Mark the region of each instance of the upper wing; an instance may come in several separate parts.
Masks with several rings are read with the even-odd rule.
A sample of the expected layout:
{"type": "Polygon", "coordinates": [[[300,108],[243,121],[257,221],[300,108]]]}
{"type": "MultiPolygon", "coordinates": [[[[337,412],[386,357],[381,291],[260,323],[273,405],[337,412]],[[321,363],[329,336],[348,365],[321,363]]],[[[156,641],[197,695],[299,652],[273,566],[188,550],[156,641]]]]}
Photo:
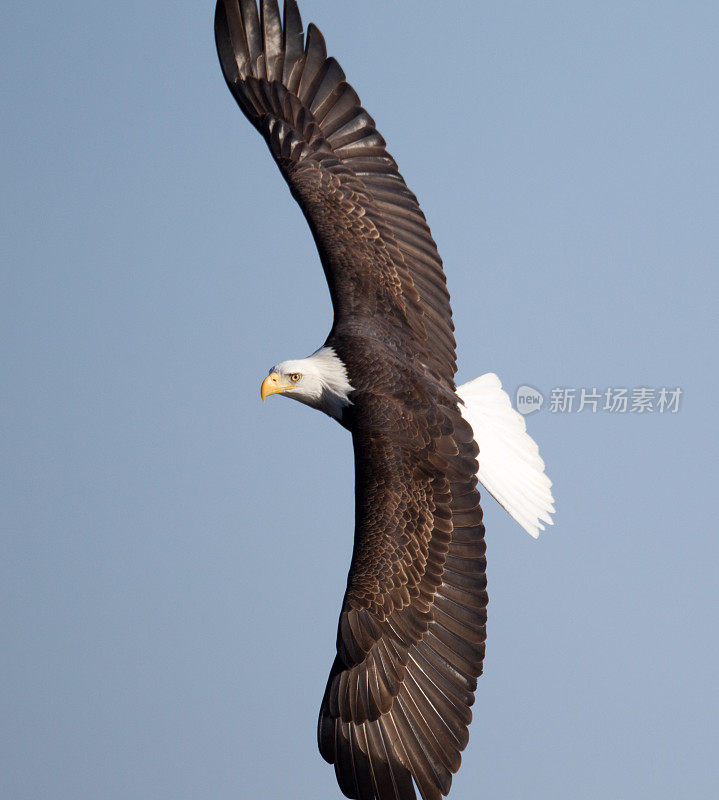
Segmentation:
{"type": "Polygon", "coordinates": [[[414,194],[407,188],[370,115],[364,110],[336,60],[327,57],[323,35],[311,24],[305,40],[296,0],[285,0],[282,22],[276,0],[262,0],[260,14],[254,0],[219,0],[216,7],[215,32],[218,54],[227,84],[244,113],[263,136],[309,223],[322,260],[335,312],[335,326],[352,314],[372,318],[380,327],[382,336],[417,354],[440,380],[451,382],[455,371],[455,343],[446,283],[437,249],[414,194]]]}
{"type": "MultiPolygon", "coordinates": [[[[471,428],[462,417],[453,393],[442,390],[436,382],[416,379],[405,395],[375,390],[353,394],[353,433],[356,469],[356,523],[355,546],[338,631],[338,653],[327,686],[318,724],[319,747],[324,758],[333,764],[344,795],[361,800],[409,800],[414,797],[413,777],[424,800],[437,800],[449,792],[452,774],[460,767],[460,752],[466,747],[476,680],[482,669],[487,604],[482,516],[476,484],[477,452],[471,428]]],[[[383,359],[377,379],[381,386],[388,366],[383,359]]],[[[413,377],[399,374],[401,385],[413,377]]]]}

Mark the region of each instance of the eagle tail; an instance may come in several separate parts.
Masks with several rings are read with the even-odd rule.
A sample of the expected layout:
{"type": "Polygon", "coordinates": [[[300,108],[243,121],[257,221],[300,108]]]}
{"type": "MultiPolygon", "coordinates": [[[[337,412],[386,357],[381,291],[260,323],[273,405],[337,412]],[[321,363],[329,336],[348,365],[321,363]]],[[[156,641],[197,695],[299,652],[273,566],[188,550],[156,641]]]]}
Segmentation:
{"type": "Polygon", "coordinates": [[[457,394],[463,402],[460,406],[462,414],[472,427],[479,450],[477,477],[482,484],[521,526],[536,539],[545,526],[553,524],[551,516],[555,511],[551,488],[552,483],[545,473],[545,464],[540,456],[538,446],[528,434],[524,417],[512,408],[510,398],[504,390],[498,377],[493,373],[488,373],[458,387],[457,394]]]}

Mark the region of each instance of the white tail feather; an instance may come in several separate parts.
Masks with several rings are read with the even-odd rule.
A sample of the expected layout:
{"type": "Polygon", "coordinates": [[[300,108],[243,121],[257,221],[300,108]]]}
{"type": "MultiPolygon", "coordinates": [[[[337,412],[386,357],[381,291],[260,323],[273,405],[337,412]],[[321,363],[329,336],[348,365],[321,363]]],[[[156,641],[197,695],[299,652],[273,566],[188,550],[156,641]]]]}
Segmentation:
{"type": "Polygon", "coordinates": [[[477,475],[480,482],[524,529],[535,539],[544,528],[542,523],[553,524],[550,514],[555,512],[550,480],[544,472],[545,467],[537,445],[527,433],[525,418],[512,408],[510,399],[496,374],[487,373],[457,388],[457,394],[465,404],[460,406],[462,414],[472,427],[479,450],[477,475]]]}

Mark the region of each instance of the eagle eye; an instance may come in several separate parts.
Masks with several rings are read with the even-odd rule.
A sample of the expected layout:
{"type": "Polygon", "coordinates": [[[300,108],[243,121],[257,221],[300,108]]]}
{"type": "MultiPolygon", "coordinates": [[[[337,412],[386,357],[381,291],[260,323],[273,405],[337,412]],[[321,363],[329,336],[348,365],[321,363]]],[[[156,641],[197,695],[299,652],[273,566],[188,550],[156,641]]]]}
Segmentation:
{"type": "Polygon", "coordinates": [[[297,372],[295,372],[290,374],[290,380],[294,383],[298,382],[301,378],[301,374],[297,372]]]}

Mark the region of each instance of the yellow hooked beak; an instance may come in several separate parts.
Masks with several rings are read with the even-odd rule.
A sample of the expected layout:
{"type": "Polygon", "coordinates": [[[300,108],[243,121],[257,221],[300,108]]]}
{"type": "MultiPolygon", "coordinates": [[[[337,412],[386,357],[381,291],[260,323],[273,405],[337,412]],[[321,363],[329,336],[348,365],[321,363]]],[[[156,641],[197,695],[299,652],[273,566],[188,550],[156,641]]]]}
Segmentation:
{"type": "Polygon", "coordinates": [[[284,392],[284,388],[280,383],[280,376],[275,372],[271,372],[264,380],[261,385],[261,396],[263,403],[267,396],[278,393],[284,392]]]}

